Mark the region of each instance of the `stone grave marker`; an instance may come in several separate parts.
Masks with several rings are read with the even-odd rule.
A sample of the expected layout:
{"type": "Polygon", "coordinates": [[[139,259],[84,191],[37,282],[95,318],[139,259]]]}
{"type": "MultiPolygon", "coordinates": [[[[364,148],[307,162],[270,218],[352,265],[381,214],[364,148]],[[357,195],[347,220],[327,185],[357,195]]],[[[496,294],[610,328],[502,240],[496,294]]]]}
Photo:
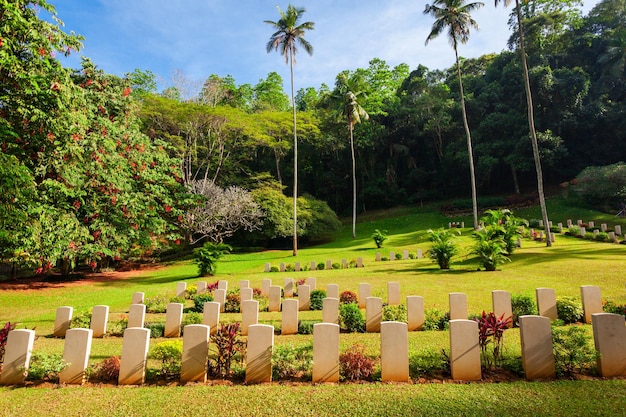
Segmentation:
{"type": "Polygon", "coordinates": [[[423,253],[422,249],[417,249],[417,259],[422,259],[423,257],[423,253]]]}
{"type": "Polygon", "coordinates": [[[376,256],[375,260],[377,261],[381,261],[382,260],[382,256],[380,252],[376,252],[376,256]]]}
{"type": "Polygon", "coordinates": [[[90,327],[93,333],[92,334],[94,338],[99,338],[103,337],[106,333],[109,311],[109,306],[103,305],[98,305],[93,307],[92,312],[90,327]]]}
{"type": "Polygon", "coordinates": [[[347,269],[349,265],[348,266],[348,262],[347,259],[342,259],[342,267],[343,269],[347,269]]]}
{"type": "Polygon", "coordinates": [[[298,334],[298,315],[299,303],[298,299],[292,298],[290,299],[284,299],[282,307],[282,321],[281,334],[283,335],[298,334]]]}
{"type": "Polygon", "coordinates": [[[203,315],[202,324],[210,327],[210,334],[215,334],[219,326],[220,318],[220,303],[213,301],[205,302],[203,308],[203,315]]]}
{"type": "Polygon", "coordinates": [[[400,284],[396,282],[388,282],[387,286],[388,294],[388,305],[399,305],[401,302],[401,295],[400,284]]]}
{"type": "Polygon", "coordinates": [[[33,349],[35,337],[35,331],[27,329],[17,329],[9,332],[7,338],[2,370],[0,374],[0,385],[12,385],[23,384],[26,376],[24,371],[29,369],[31,357],[33,349]]]}
{"type": "Polygon", "coordinates": [[[186,293],[187,285],[187,283],[185,282],[178,282],[176,286],[176,297],[184,297],[186,293]]]}
{"type": "Polygon", "coordinates": [[[257,300],[252,300],[243,302],[241,306],[242,315],[241,334],[245,336],[249,334],[249,330],[250,326],[258,324],[258,309],[259,304],[257,300]]]}
{"type": "Polygon", "coordinates": [[[395,253],[394,251],[390,251],[389,259],[390,261],[394,261],[395,259],[395,253]]]}
{"type": "Polygon", "coordinates": [[[511,317],[511,320],[509,324],[509,328],[513,326],[512,317],[512,313],[511,296],[510,292],[501,290],[493,290],[492,293],[492,305],[493,311],[496,317],[499,318],[503,316],[505,320],[511,317]]]}
{"type": "Polygon", "coordinates": [[[382,309],[383,305],[382,298],[376,297],[367,297],[366,302],[366,332],[371,333],[379,333],[381,325],[382,319],[382,309]]]}
{"type": "Polygon", "coordinates": [[[222,289],[226,291],[228,290],[228,281],[224,280],[219,280],[218,283],[218,289],[222,289]]]}
{"type": "Polygon", "coordinates": [[[250,288],[250,280],[240,280],[240,290],[246,288],[250,288]]]}
{"type": "Polygon", "coordinates": [[[310,266],[310,270],[313,271],[317,269],[317,265],[315,261],[311,261],[310,266]]]}
{"type": "Polygon", "coordinates": [[[88,364],[92,341],[92,329],[75,328],[68,330],[66,334],[63,355],[63,361],[69,365],[62,370],[59,374],[59,382],[62,384],[83,384],[86,378],[86,371],[88,364]]]}
{"type": "Polygon", "coordinates": [[[332,260],[328,259],[326,261],[326,270],[332,270],[332,260]]]}
{"type": "Polygon", "coordinates": [[[453,380],[477,381],[481,379],[481,366],[479,340],[478,323],[472,320],[454,319],[449,321],[450,345],[450,366],[453,380]]]}
{"type": "Polygon", "coordinates": [[[423,329],[425,319],[424,304],[424,298],[421,296],[407,296],[407,317],[408,331],[424,330],[423,329]]]}
{"type": "Polygon", "coordinates": [[[240,289],[240,302],[251,300],[253,299],[253,289],[249,287],[248,288],[244,288],[240,289]]]}
{"type": "Polygon", "coordinates": [[[128,323],[127,328],[143,328],[145,321],[146,308],[145,304],[132,304],[129,309],[128,319],[128,323]]]}
{"type": "Polygon", "coordinates": [[[599,313],[603,313],[601,294],[600,288],[597,286],[585,285],[580,287],[581,291],[581,296],[584,314],[584,322],[588,324],[592,323],[592,314],[599,313]]]}
{"type": "Polygon", "coordinates": [[[54,325],[53,336],[56,337],[64,337],[66,332],[70,327],[71,322],[73,313],[73,307],[69,306],[62,306],[57,308],[56,313],[54,325]]]}
{"type": "Polygon", "coordinates": [[[358,257],[357,260],[357,268],[361,268],[364,267],[363,263],[363,259],[362,257],[358,257]]]}
{"type": "Polygon", "coordinates": [[[519,316],[520,335],[522,354],[522,363],[525,375],[528,380],[552,378],[555,376],[555,363],[553,351],[553,345],[550,319],[547,317],[531,315],[519,316]]]}
{"type": "Polygon", "coordinates": [[[298,285],[297,289],[298,295],[299,307],[299,311],[306,311],[310,310],[310,298],[311,286],[304,284],[306,285],[298,285]]]}
{"type": "Polygon", "coordinates": [[[144,299],[145,295],[143,292],[134,292],[132,296],[132,304],[139,304],[144,303],[144,299]]]}
{"type": "Polygon", "coordinates": [[[538,311],[539,315],[545,317],[549,318],[551,320],[555,320],[558,318],[556,306],[556,294],[554,289],[550,288],[536,288],[536,296],[538,311]]]}
{"type": "Polygon", "coordinates": [[[269,325],[254,324],[248,327],[248,339],[246,361],[246,370],[245,379],[246,383],[259,383],[272,381],[272,366],[271,362],[274,340],[274,327],[269,325]]]}
{"type": "Polygon", "coordinates": [[[207,377],[208,347],[211,330],[209,326],[200,324],[191,324],[185,326],[183,336],[183,344],[182,361],[180,381],[184,384],[188,382],[206,382],[207,377]]]}
{"type": "Polygon", "coordinates": [[[207,282],[205,281],[199,281],[196,283],[197,287],[197,294],[202,294],[207,291],[207,282]]]}
{"type": "Polygon", "coordinates": [[[592,323],[595,348],[600,355],[597,361],[597,367],[599,372],[602,377],[609,377],[626,376],[626,329],[624,316],[616,314],[604,313],[597,313],[592,315],[592,323]]]}
{"type": "Polygon", "coordinates": [[[409,382],[409,360],[408,337],[408,328],[406,323],[391,321],[386,321],[381,323],[380,327],[381,337],[381,380],[384,382],[388,381],[393,382],[409,382]]]}
{"type": "Polygon", "coordinates": [[[403,260],[409,260],[409,252],[408,250],[404,250],[403,253],[403,260]]]}
{"type": "Polygon", "coordinates": [[[285,272],[286,268],[285,263],[280,263],[280,264],[279,268],[280,272],[285,272]]]}
{"type": "Polygon", "coordinates": [[[339,352],[340,346],[339,342],[340,332],[340,328],[338,324],[326,323],[316,323],[313,327],[313,360],[312,383],[319,383],[328,382],[335,383],[339,381],[339,352]]]}
{"type": "Polygon", "coordinates": [[[322,318],[322,322],[325,323],[339,324],[339,298],[333,298],[327,297],[323,299],[322,318]]]}
{"type": "Polygon", "coordinates": [[[338,284],[327,284],[327,290],[326,290],[328,299],[329,298],[339,298],[339,288],[338,284]]]}
{"type": "Polygon", "coordinates": [[[449,293],[449,310],[450,320],[467,320],[468,316],[467,298],[466,294],[458,292],[449,293]]]}
{"type": "Polygon", "coordinates": [[[213,291],[213,293],[214,301],[220,304],[220,312],[224,312],[225,310],[226,296],[226,290],[222,289],[217,289],[213,291]]]}
{"type": "Polygon", "coordinates": [[[294,279],[292,278],[285,278],[284,283],[284,297],[289,298],[293,297],[294,291],[294,279]]]}
{"type": "Polygon", "coordinates": [[[183,312],[183,307],[184,307],[182,303],[169,303],[166,308],[166,320],[165,324],[164,337],[169,338],[176,338],[180,337],[181,331],[181,327],[183,312]]]}
{"type": "Polygon", "coordinates": [[[622,232],[621,225],[615,225],[614,229],[614,233],[617,235],[622,236],[622,232]]]}
{"type": "Polygon", "coordinates": [[[265,297],[269,297],[269,289],[271,285],[271,279],[262,279],[261,290],[261,295],[265,297]]]}
{"type": "Polygon", "coordinates": [[[310,287],[310,291],[314,291],[317,289],[316,286],[316,278],[314,277],[307,277],[304,283],[310,287]]]}
{"type": "Polygon", "coordinates": [[[267,262],[269,263],[265,263],[264,272],[267,273],[271,272],[271,263],[267,262]]]}
{"type": "Polygon", "coordinates": [[[129,327],[124,332],[118,382],[119,385],[139,385],[145,383],[145,371],[149,346],[150,330],[145,328],[133,327],[129,327]]]}
{"type": "Polygon", "coordinates": [[[366,300],[371,294],[371,287],[369,283],[360,283],[358,288],[359,290],[358,299],[359,297],[359,308],[362,308],[361,309],[366,307],[366,300]]]}
{"type": "Polygon", "coordinates": [[[279,286],[271,285],[269,292],[269,299],[268,312],[276,312],[280,311],[281,303],[281,298],[282,288],[279,286]]]}
{"type": "Polygon", "coordinates": [[[301,266],[300,262],[295,262],[294,267],[294,271],[296,272],[300,272],[301,270],[301,266]]]}

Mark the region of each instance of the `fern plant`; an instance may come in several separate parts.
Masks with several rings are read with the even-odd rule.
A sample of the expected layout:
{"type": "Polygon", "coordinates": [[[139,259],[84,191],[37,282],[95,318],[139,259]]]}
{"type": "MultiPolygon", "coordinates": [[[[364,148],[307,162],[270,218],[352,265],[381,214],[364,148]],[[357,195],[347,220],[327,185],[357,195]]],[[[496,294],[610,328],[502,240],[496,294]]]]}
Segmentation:
{"type": "Polygon", "coordinates": [[[194,251],[194,256],[199,269],[199,275],[201,276],[214,275],[216,271],[218,261],[223,255],[228,253],[232,250],[232,246],[222,243],[217,243],[207,242],[202,247],[198,248],[194,251]]]}

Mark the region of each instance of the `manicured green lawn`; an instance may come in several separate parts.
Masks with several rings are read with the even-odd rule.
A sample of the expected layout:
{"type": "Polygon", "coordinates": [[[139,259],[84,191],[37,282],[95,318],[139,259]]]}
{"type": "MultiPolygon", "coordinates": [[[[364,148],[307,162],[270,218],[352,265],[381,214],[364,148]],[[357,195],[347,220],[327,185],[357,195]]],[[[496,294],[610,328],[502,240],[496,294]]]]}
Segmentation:
{"type": "MultiPolygon", "coordinates": [[[[352,240],[349,226],[332,242],[300,250],[296,259],[289,250],[227,255],[219,264],[217,275],[209,280],[227,279],[230,288],[237,288],[241,279],[249,279],[253,287],[261,287],[261,280],[268,277],[278,286],[286,278],[316,277],[319,289],[331,283],[338,284],[340,289],[357,292],[359,283],[371,283],[372,295],[387,298],[387,282],[400,282],[402,296],[424,295],[426,308],[448,309],[448,292],[467,293],[469,313],[474,314],[491,310],[491,290],[502,290],[533,295],[537,287],[554,287],[558,296],[568,295],[580,298],[580,285],[599,285],[604,299],[626,305],[626,291],[623,272],[626,266],[626,246],[585,240],[559,235],[553,248],[526,238],[508,263],[495,272],[478,271],[478,262],[470,252],[471,229],[465,228],[461,237],[462,254],[453,260],[451,271],[441,271],[427,258],[403,261],[375,262],[376,251],[388,256],[390,251],[428,251],[427,229],[447,226],[448,221],[471,221],[470,217],[449,219],[439,214],[435,207],[400,208],[361,216],[357,229],[358,239],[352,240]],[[365,268],[281,273],[263,273],[264,265],[269,261],[272,265],[331,261],[352,260],[363,257],[365,268]],[[370,236],[374,229],[388,230],[389,238],[380,250],[376,249],[370,236]]],[[[626,380],[593,380],[542,382],[538,383],[398,385],[378,384],[340,384],[336,386],[290,385],[111,388],[0,388],[0,415],[125,415],[276,415],[584,415],[623,415],[626,404],[626,380]]],[[[62,282],[41,290],[0,290],[0,322],[17,321],[20,328],[35,328],[38,338],[35,343],[35,352],[62,353],[64,340],[51,338],[56,307],[64,305],[74,306],[75,315],[99,304],[110,305],[112,321],[127,313],[133,291],[143,291],[147,297],[163,294],[174,295],[176,283],[182,280],[191,285],[200,279],[192,261],[169,263],[158,270],[138,272],[127,279],[79,285],[62,282]]],[[[549,209],[555,224],[569,219],[620,224],[626,229],[626,223],[606,214],[571,208],[558,199],[551,199],[549,209]]],[[[413,332],[409,340],[411,354],[449,348],[448,332],[413,332]]],[[[357,343],[365,345],[367,354],[379,356],[380,335],[362,334],[341,334],[342,349],[357,343]]],[[[110,337],[93,340],[91,362],[121,353],[121,339],[110,337]]],[[[506,332],[505,341],[508,356],[519,356],[519,333],[516,329],[506,332]]],[[[275,343],[311,343],[312,336],[276,336],[275,343]]],[[[282,314],[262,312],[260,322],[279,323],[282,314]]],[[[321,311],[300,313],[300,320],[321,320],[321,311]]],[[[539,218],[538,207],[515,213],[528,218],[539,218]]],[[[222,314],[222,321],[240,321],[241,314],[222,314]]],[[[150,317],[150,321],[164,321],[164,315],[150,317]]],[[[164,339],[152,339],[152,346],[164,339]]]]}

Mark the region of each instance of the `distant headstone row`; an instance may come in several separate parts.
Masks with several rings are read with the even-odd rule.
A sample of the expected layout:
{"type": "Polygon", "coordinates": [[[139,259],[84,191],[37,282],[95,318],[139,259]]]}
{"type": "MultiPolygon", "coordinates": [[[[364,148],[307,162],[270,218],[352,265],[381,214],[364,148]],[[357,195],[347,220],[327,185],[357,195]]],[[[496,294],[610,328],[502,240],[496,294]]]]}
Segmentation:
{"type": "MultiPolygon", "coordinates": [[[[342,259],[340,264],[335,264],[330,260],[326,260],[324,264],[319,264],[315,261],[311,261],[308,270],[314,271],[317,270],[346,269],[353,265],[353,267],[360,268],[364,267],[362,256],[356,259],[356,260],[349,263],[346,259],[342,259]]],[[[280,263],[278,269],[268,262],[269,263],[265,263],[264,270],[265,273],[273,272],[277,271],[282,272],[292,272],[300,272],[304,270],[300,262],[295,262],[293,268],[289,269],[286,263],[280,263]]]]}

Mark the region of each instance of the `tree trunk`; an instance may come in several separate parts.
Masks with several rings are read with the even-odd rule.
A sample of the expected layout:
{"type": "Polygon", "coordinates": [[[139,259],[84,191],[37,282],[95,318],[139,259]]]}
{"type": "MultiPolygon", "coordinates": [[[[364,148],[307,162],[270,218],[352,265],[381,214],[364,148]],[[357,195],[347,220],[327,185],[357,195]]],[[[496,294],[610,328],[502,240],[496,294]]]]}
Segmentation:
{"type": "Polygon", "coordinates": [[[352,235],[354,240],[356,237],[356,228],[357,206],[357,196],[356,173],[356,169],[355,156],[353,136],[353,127],[352,120],[349,119],[349,124],[350,142],[352,162],[352,171],[353,193],[353,208],[352,231],[352,235]]]}
{"type": "Polygon", "coordinates": [[[464,95],[460,66],[456,42],[456,39],[454,43],[454,48],[456,60],[457,72],[459,83],[461,102],[463,122],[467,138],[467,145],[469,157],[470,173],[473,212],[474,230],[478,229],[478,211],[477,204],[476,185],[473,154],[471,136],[466,113],[464,95]]]}
{"type": "Polygon", "coordinates": [[[516,0],[516,12],[518,23],[518,28],[520,39],[520,51],[524,75],[525,89],[527,102],[528,120],[534,159],[537,177],[537,185],[544,228],[546,235],[546,246],[552,246],[550,228],[543,186],[543,181],[541,163],[537,138],[535,129],[533,104],[530,85],[529,74],[525,51],[521,12],[520,11],[519,0],[516,0]]]}
{"type": "Polygon", "coordinates": [[[294,141],[294,172],[293,195],[293,256],[297,256],[297,207],[298,185],[298,161],[297,138],[296,106],[295,105],[294,83],[293,60],[293,50],[290,48],[290,64],[291,86],[291,100],[293,115],[294,141]]]}
{"type": "Polygon", "coordinates": [[[520,193],[520,191],[518,179],[515,167],[513,163],[511,162],[510,161],[510,166],[513,180],[515,193],[519,195],[520,193]]]}

